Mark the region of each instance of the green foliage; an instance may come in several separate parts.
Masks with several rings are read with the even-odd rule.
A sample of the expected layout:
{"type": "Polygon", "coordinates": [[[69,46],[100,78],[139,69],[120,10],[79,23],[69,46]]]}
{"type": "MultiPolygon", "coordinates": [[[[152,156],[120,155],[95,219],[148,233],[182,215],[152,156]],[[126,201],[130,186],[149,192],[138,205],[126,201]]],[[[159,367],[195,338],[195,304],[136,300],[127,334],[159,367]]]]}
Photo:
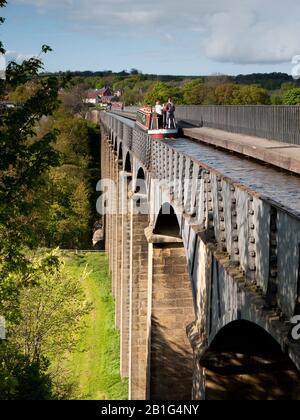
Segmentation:
{"type": "MultiPolygon", "coordinates": [[[[5,52],[5,50],[2,42],[0,40],[0,54],[4,54],[5,52]]],[[[0,8],[2,8],[6,6],[7,2],[6,0],[0,0],[0,8]]],[[[0,25],[4,23],[5,19],[2,17],[0,17],[0,25]]]]}
{"type": "MultiPolygon", "coordinates": [[[[215,88],[221,85],[254,86],[266,89],[271,97],[282,88],[282,91],[292,89],[290,88],[299,87],[300,81],[294,81],[290,75],[282,73],[255,74],[232,76],[221,75],[205,76],[178,76],[164,75],[142,74],[133,69],[133,72],[123,71],[118,73],[114,73],[110,71],[87,72],[74,72],[69,74],[72,75],[74,86],[84,84],[88,88],[101,88],[106,85],[111,86],[114,91],[120,90],[124,93],[121,99],[127,105],[141,105],[150,100],[152,104],[155,95],[151,95],[152,91],[158,83],[162,83],[168,86],[167,97],[169,93],[177,104],[197,105],[214,105],[218,103],[215,96],[215,88]],[[148,93],[152,96],[147,97],[148,93]]],[[[252,103],[263,104],[270,103],[270,99],[265,97],[265,92],[258,95],[250,91],[250,100],[245,100],[243,90],[240,93],[241,98],[236,99],[236,102],[242,101],[242,104],[252,103]]],[[[163,89],[163,95],[162,102],[166,100],[164,96],[166,89],[163,89]]],[[[59,78],[64,73],[58,73],[59,78]]]]}
{"type": "Polygon", "coordinates": [[[88,105],[84,103],[85,96],[86,92],[89,88],[89,85],[79,82],[78,84],[74,84],[70,89],[66,89],[62,92],[60,96],[62,109],[66,112],[71,114],[80,116],[84,119],[88,109],[88,105]]]}
{"type": "Polygon", "coordinates": [[[216,102],[219,105],[245,105],[266,104],[264,105],[270,104],[270,98],[267,91],[263,88],[259,86],[251,85],[246,85],[242,86],[233,84],[227,84],[223,85],[220,85],[215,88],[215,92],[216,102]]]}
{"type": "Polygon", "coordinates": [[[71,397],[72,384],[67,381],[67,373],[62,369],[68,353],[76,347],[83,325],[83,317],[91,310],[91,306],[87,303],[82,287],[86,274],[83,269],[80,278],[71,276],[66,270],[57,252],[36,254],[31,260],[30,285],[22,290],[20,294],[20,317],[18,322],[10,326],[7,342],[0,342],[0,355],[1,359],[0,372],[0,391],[1,399],[59,399],[71,397]]]}
{"type": "Polygon", "coordinates": [[[300,105],[300,88],[293,88],[295,89],[287,90],[283,95],[283,103],[286,105],[300,105]]]}
{"type": "MultiPolygon", "coordinates": [[[[191,105],[239,105],[270,104],[271,100],[268,91],[263,87],[257,84],[248,85],[244,83],[246,79],[241,79],[238,85],[233,77],[219,75],[200,78],[187,78],[171,76],[154,76],[137,73],[128,74],[128,73],[107,76],[100,79],[89,77],[89,84],[94,80],[99,80],[96,84],[97,87],[102,87],[106,84],[110,84],[114,91],[119,90],[123,92],[121,99],[127,105],[132,105],[153,104],[158,100],[164,104],[171,95],[176,105],[184,104],[191,105]]],[[[78,83],[83,82],[83,79],[77,78],[78,83]]],[[[287,80],[281,77],[281,81],[287,80]]]]}
{"type": "Polygon", "coordinates": [[[0,400],[50,400],[57,399],[53,392],[51,379],[48,373],[49,362],[43,358],[36,362],[30,362],[30,360],[16,349],[10,342],[0,342],[0,358],[1,362],[0,373],[0,400]]]}
{"type": "MultiPolygon", "coordinates": [[[[0,219],[0,313],[9,321],[16,316],[18,305],[18,292],[27,285],[28,270],[31,265],[26,256],[25,246],[35,246],[30,226],[25,222],[34,209],[34,204],[32,198],[43,183],[43,176],[49,168],[59,165],[59,153],[53,147],[59,131],[54,128],[44,132],[43,135],[38,135],[38,124],[45,115],[52,115],[59,105],[58,96],[58,89],[67,82],[63,77],[62,82],[53,76],[40,79],[39,72],[44,67],[40,58],[32,58],[20,64],[13,62],[9,63],[6,74],[6,80],[0,80],[0,100],[6,97],[8,92],[19,90],[23,91],[30,87],[30,91],[25,95],[23,103],[14,108],[1,108],[0,113],[0,219]],[[13,275],[15,273],[22,274],[22,279],[16,281],[13,275]]],[[[48,46],[42,46],[42,54],[51,50],[48,46]]],[[[4,6],[7,2],[1,1],[0,6],[4,6]]]]}
{"type": "Polygon", "coordinates": [[[55,145],[55,150],[58,151],[61,157],[60,164],[78,165],[79,167],[86,168],[88,167],[90,161],[89,130],[88,122],[69,113],[60,108],[51,118],[47,118],[40,126],[40,133],[53,129],[59,132],[55,145]]]}
{"type": "Polygon", "coordinates": [[[92,302],[93,308],[91,312],[85,317],[86,328],[82,332],[78,346],[70,355],[66,367],[70,372],[70,376],[77,385],[77,392],[76,399],[87,399],[98,400],[102,399],[117,400],[126,400],[128,395],[128,383],[120,378],[120,339],[119,334],[115,327],[115,306],[111,291],[111,279],[109,273],[107,256],[103,254],[84,254],[77,256],[73,256],[67,259],[66,264],[70,274],[74,277],[76,276],[80,278],[87,267],[88,274],[83,282],[83,286],[88,300],[92,302]]]}
{"type": "Polygon", "coordinates": [[[168,84],[162,82],[158,82],[160,83],[157,83],[153,86],[151,88],[147,93],[145,97],[145,103],[153,105],[158,99],[161,103],[165,103],[167,102],[169,97],[172,97],[174,102],[178,104],[183,103],[183,95],[180,89],[180,88],[172,86],[168,84]]]}
{"type": "Polygon", "coordinates": [[[55,251],[48,254],[37,255],[33,257],[32,262],[31,285],[21,291],[20,296],[20,313],[21,317],[18,323],[11,328],[9,334],[9,341],[32,362],[39,362],[44,354],[52,360],[61,359],[66,351],[71,351],[76,343],[77,337],[81,327],[81,319],[89,310],[81,284],[85,277],[84,271],[80,280],[67,274],[62,262],[45,265],[45,258],[49,261],[57,261],[59,254],[55,251]]]}
{"type": "Polygon", "coordinates": [[[243,85],[259,85],[266,89],[270,91],[277,90],[281,88],[282,84],[289,83],[293,83],[292,77],[287,74],[274,72],[272,73],[255,73],[247,75],[239,75],[233,78],[232,78],[235,83],[243,85]]]}
{"type": "Polygon", "coordinates": [[[45,233],[47,235],[46,242],[50,246],[58,245],[69,249],[89,247],[90,241],[90,219],[91,215],[90,204],[90,199],[91,191],[86,177],[88,176],[87,172],[75,166],[69,166],[65,165],[52,171],[49,179],[51,191],[51,200],[49,210],[49,217],[45,233]]]}
{"type": "Polygon", "coordinates": [[[279,94],[277,93],[271,96],[271,104],[274,105],[283,105],[283,97],[279,94]]]}
{"type": "Polygon", "coordinates": [[[237,104],[246,105],[254,105],[258,104],[265,105],[269,105],[270,103],[270,97],[266,89],[256,85],[245,85],[240,88],[238,95],[237,104]]]}
{"type": "Polygon", "coordinates": [[[203,104],[205,96],[205,89],[203,81],[201,79],[197,80],[192,80],[185,84],[184,89],[183,98],[184,96],[184,101],[186,104],[190,104],[199,105],[203,104]]]}
{"type": "MultiPolygon", "coordinates": [[[[21,64],[9,63],[5,80],[0,79],[0,100],[9,97],[18,103],[15,108],[0,108],[0,315],[6,318],[7,341],[0,341],[0,399],[59,399],[67,397],[73,387],[67,380],[68,374],[60,368],[65,355],[75,346],[82,326],[81,319],[88,309],[79,278],[75,280],[65,272],[56,253],[42,253],[32,258],[33,250],[42,246],[79,246],[87,242],[91,217],[90,201],[91,155],[94,148],[90,139],[95,140],[96,129],[79,117],[79,110],[63,98],[63,108],[59,109],[58,91],[67,92],[68,75],[40,76],[43,64],[39,57],[26,60],[21,64]]],[[[41,54],[51,51],[50,47],[42,45],[41,54]]],[[[0,7],[7,2],[0,0],[0,7]]],[[[5,49],[0,43],[1,53],[5,49]]]]}
{"type": "Polygon", "coordinates": [[[297,83],[295,82],[286,82],[281,85],[281,91],[283,92],[293,89],[297,87],[297,83]]]}
{"type": "Polygon", "coordinates": [[[94,146],[99,143],[99,130],[84,120],[64,111],[61,107],[52,117],[43,120],[39,128],[40,135],[53,128],[60,131],[54,147],[60,155],[60,165],[47,171],[43,177],[43,184],[31,198],[34,208],[27,217],[27,223],[31,230],[32,237],[39,241],[39,246],[52,247],[58,246],[69,249],[78,248],[89,248],[91,243],[91,232],[92,218],[98,218],[93,207],[92,190],[99,178],[99,166],[95,171],[91,166],[100,164],[94,154],[99,153],[99,147],[94,146]]]}

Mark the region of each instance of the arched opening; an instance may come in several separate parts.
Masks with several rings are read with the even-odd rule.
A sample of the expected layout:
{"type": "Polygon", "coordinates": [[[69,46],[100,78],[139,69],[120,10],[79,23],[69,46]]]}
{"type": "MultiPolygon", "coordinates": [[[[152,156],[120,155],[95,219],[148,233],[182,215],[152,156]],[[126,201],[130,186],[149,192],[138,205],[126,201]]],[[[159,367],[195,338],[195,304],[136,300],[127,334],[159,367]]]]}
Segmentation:
{"type": "Polygon", "coordinates": [[[160,235],[164,235],[176,238],[181,238],[180,232],[180,228],[176,214],[173,207],[169,203],[165,203],[162,207],[158,216],[156,224],[154,231],[154,234],[160,235]]]}
{"type": "Polygon", "coordinates": [[[142,211],[146,214],[148,214],[148,203],[147,190],[145,173],[142,167],[138,171],[136,180],[135,185],[135,189],[134,191],[136,195],[136,201],[135,203],[136,209],[140,209],[142,211]],[[144,209],[141,208],[143,207],[144,209]]]}
{"type": "Polygon", "coordinates": [[[153,241],[152,311],[151,327],[150,400],[190,400],[192,395],[192,383],[193,357],[191,347],[186,334],[186,327],[195,320],[191,285],[183,243],[180,234],[179,224],[173,207],[168,204],[164,204],[160,211],[154,232],[153,241]]]}
{"type": "Polygon", "coordinates": [[[125,164],[124,168],[125,172],[130,173],[132,173],[132,166],[131,162],[130,153],[128,152],[126,156],[125,164]]]}
{"type": "Polygon", "coordinates": [[[231,323],[222,329],[214,339],[209,349],[201,360],[200,365],[205,368],[205,391],[207,400],[289,400],[300,399],[300,373],[287,355],[283,353],[278,343],[265,330],[253,323],[246,321],[237,321],[231,323]]]}
{"type": "Polygon", "coordinates": [[[137,179],[142,180],[146,181],[145,180],[145,174],[143,168],[140,168],[138,171],[137,175],[137,179]]]}
{"type": "Polygon", "coordinates": [[[122,143],[120,143],[119,147],[118,158],[119,163],[120,165],[123,161],[123,150],[122,143]]]}
{"type": "Polygon", "coordinates": [[[117,153],[118,155],[118,145],[117,138],[115,138],[114,144],[114,148],[113,149],[116,155],[117,153]]]}

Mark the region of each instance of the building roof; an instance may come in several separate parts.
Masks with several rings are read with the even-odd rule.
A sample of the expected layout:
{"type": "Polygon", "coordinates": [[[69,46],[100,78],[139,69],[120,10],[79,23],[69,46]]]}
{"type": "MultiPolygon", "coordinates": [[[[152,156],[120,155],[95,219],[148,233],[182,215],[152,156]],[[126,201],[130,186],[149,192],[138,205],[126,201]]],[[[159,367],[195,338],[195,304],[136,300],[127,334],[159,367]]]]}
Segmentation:
{"type": "Polygon", "coordinates": [[[86,98],[89,99],[96,99],[99,97],[101,97],[107,93],[110,94],[106,96],[112,96],[112,92],[110,88],[108,87],[104,87],[104,88],[93,90],[89,90],[87,93],[86,98]]]}
{"type": "Polygon", "coordinates": [[[109,90],[111,90],[107,87],[105,87],[103,88],[98,90],[98,94],[101,95],[102,95],[108,91],[109,90]]]}
{"type": "Polygon", "coordinates": [[[86,95],[86,98],[89,99],[97,99],[99,95],[98,91],[88,91],[86,95]]]}

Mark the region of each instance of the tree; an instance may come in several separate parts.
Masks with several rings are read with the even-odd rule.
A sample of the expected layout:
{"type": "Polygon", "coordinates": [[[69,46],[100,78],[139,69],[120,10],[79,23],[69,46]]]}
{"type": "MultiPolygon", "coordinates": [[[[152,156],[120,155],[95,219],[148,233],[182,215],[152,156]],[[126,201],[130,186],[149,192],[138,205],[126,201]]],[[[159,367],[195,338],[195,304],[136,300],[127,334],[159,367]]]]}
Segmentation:
{"type": "MultiPolygon", "coordinates": [[[[59,355],[59,347],[62,353],[72,343],[80,317],[85,308],[80,283],[75,283],[61,268],[61,264],[57,254],[43,254],[33,259],[31,250],[45,244],[43,236],[49,235],[51,205],[60,205],[65,213],[58,222],[62,224],[62,217],[68,216],[68,234],[76,243],[82,240],[82,233],[88,231],[90,191],[88,185],[87,169],[89,165],[89,128],[87,122],[64,111],[57,112],[59,105],[58,92],[66,89],[69,76],[40,75],[43,64],[40,57],[28,59],[21,64],[12,62],[8,65],[5,80],[0,79],[0,99],[6,98],[8,94],[19,103],[13,108],[0,108],[0,300],[0,315],[6,317],[7,341],[0,341],[0,394],[2,399],[56,399],[54,371],[49,371],[49,356],[52,351],[59,355]],[[65,170],[58,174],[66,181],[55,185],[55,173],[65,170]],[[70,177],[70,172],[65,169],[69,166],[77,176],[70,177]],[[50,311],[43,317],[43,309],[50,311]]],[[[44,45],[40,53],[48,53],[51,49],[44,45]]],[[[0,0],[0,7],[4,6],[7,2],[0,0]]]]}
{"type": "Polygon", "coordinates": [[[0,400],[52,400],[57,398],[53,391],[53,385],[48,371],[49,363],[44,358],[38,362],[30,363],[29,359],[18,352],[14,345],[8,342],[0,342],[0,358],[1,362],[0,375],[0,400]]]}
{"type": "MultiPolygon", "coordinates": [[[[3,43],[2,43],[0,39],[0,54],[5,54],[5,51],[3,43]]],[[[6,6],[7,2],[6,0],[0,0],[0,8],[2,8],[6,6]]],[[[4,18],[2,17],[0,17],[0,24],[4,23],[4,18]]]]}
{"type": "Polygon", "coordinates": [[[56,246],[69,249],[80,248],[89,243],[90,237],[90,233],[89,229],[91,216],[90,211],[90,197],[91,193],[86,179],[88,174],[78,167],[69,165],[54,169],[50,175],[51,187],[51,199],[49,207],[49,217],[45,228],[47,245],[51,247],[56,246]]]}
{"type": "Polygon", "coordinates": [[[80,331],[83,325],[82,321],[84,316],[88,313],[91,307],[87,302],[80,282],[67,273],[56,251],[46,254],[37,254],[32,257],[31,285],[20,292],[20,320],[10,329],[8,345],[4,346],[0,344],[0,354],[2,365],[0,372],[0,394],[2,399],[37,399],[42,400],[70,398],[68,393],[71,389],[71,384],[66,383],[64,375],[64,362],[68,354],[77,344],[80,331]]]}
{"type": "Polygon", "coordinates": [[[260,104],[265,105],[269,105],[270,103],[270,97],[266,89],[256,85],[244,85],[246,86],[241,86],[237,93],[237,95],[235,101],[237,105],[256,105],[260,104]]]}
{"type": "Polygon", "coordinates": [[[161,82],[160,82],[152,86],[150,90],[146,93],[145,98],[145,102],[150,104],[154,104],[158,100],[162,103],[166,103],[169,97],[172,97],[174,102],[179,104],[184,102],[183,101],[183,95],[181,91],[178,87],[171,86],[165,83],[161,82]]]}
{"type": "Polygon", "coordinates": [[[283,105],[283,99],[282,95],[281,95],[277,93],[276,93],[271,96],[271,104],[274,105],[283,105]]]}
{"type": "Polygon", "coordinates": [[[265,105],[270,104],[270,97],[265,89],[255,85],[245,85],[227,84],[216,86],[215,90],[216,104],[221,105],[254,105],[263,104],[265,105]]]}
{"type": "Polygon", "coordinates": [[[83,83],[79,83],[69,89],[65,89],[60,96],[62,107],[65,111],[73,114],[74,115],[79,115],[84,119],[89,108],[87,104],[83,101],[86,97],[86,93],[89,87],[83,83]]]}
{"type": "MultiPolygon", "coordinates": [[[[8,93],[26,85],[33,84],[35,88],[22,104],[10,109],[2,108],[0,122],[0,266],[0,312],[8,321],[13,317],[18,306],[17,297],[19,292],[27,283],[27,270],[30,265],[24,251],[24,245],[33,246],[30,227],[22,223],[23,218],[29,215],[33,209],[31,197],[39,186],[43,175],[48,168],[59,164],[59,154],[53,146],[58,133],[56,129],[49,130],[41,136],[37,136],[38,122],[46,115],[51,115],[59,105],[58,96],[58,91],[61,86],[60,81],[54,76],[39,78],[39,71],[44,67],[40,57],[29,59],[20,64],[14,62],[8,63],[5,80],[0,79],[0,100],[8,93]],[[23,273],[23,279],[22,283],[15,284],[11,273],[23,273]]],[[[44,45],[40,53],[46,53],[51,51],[50,47],[44,45]]],[[[1,0],[0,7],[5,6],[6,1],[1,0]]],[[[4,52],[3,44],[0,51],[4,52]]],[[[64,79],[62,85],[66,84],[64,79]]]]}
{"type": "Polygon", "coordinates": [[[196,80],[192,80],[185,84],[183,88],[183,92],[184,102],[187,104],[199,105],[203,104],[205,97],[205,88],[202,79],[198,79],[196,80]]]}
{"type": "Polygon", "coordinates": [[[147,92],[147,93],[145,97],[145,102],[150,104],[153,105],[158,100],[163,103],[166,102],[169,95],[169,87],[164,83],[160,82],[156,84],[147,92]]]}
{"type": "Polygon", "coordinates": [[[283,103],[286,105],[300,105],[300,88],[293,88],[295,89],[288,90],[284,93],[283,98],[283,103]]]}
{"type": "MultiPolygon", "coordinates": [[[[28,287],[33,286],[32,282],[35,269],[28,257],[28,247],[32,247],[37,244],[32,234],[32,226],[26,222],[35,208],[34,194],[43,184],[43,176],[48,169],[59,164],[59,154],[53,147],[58,133],[56,129],[52,129],[38,136],[38,126],[40,121],[48,115],[52,115],[59,105],[58,96],[59,88],[65,86],[66,78],[60,79],[53,76],[39,78],[39,72],[44,67],[40,57],[34,57],[19,64],[12,62],[8,64],[6,71],[6,80],[0,79],[0,100],[5,98],[10,93],[23,94],[22,102],[14,108],[0,108],[0,271],[0,314],[5,317],[8,335],[8,340],[0,343],[0,383],[1,397],[8,399],[20,399],[41,398],[40,391],[46,399],[51,397],[51,390],[44,360],[37,363],[33,363],[15,349],[10,340],[10,333],[13,325],[17,325],[20,320],[20,294],[28,287]]],[[[43,259],[44,270],[50,269],[57,262],[54,257],[43,259]]],[[[50,47],[44,45],[41,50],[41,54],[50,52],[50,47]]],[[[6,1],[0,0],[0,7],[5,7],[6,1]]],[[[0,41],[0,52],[5,53],[3,45],[0,41]]],[[[0,24],[5,20],[0,18],[0,24]]]]}
{"type": "Polygon", "coordinates": [[[205,77],[205,84],[209,86],[214,87],[221,85],[230,83],[231,78],[229,77],[231,76],[224,75],[220,73],[218,73],[205,77]]]}
{"type": "MultiPolygon", "coordinates": [[[[38,238],[40,247],[54,247],[58,246],[69,249],[78,248],[84,249],[89,248],[91,242],[92,208],[92,190],[91,186],[93,173],[91,171],[93,139],[98,144],[98,136],[87,121],[64,111],[61,107],[52,117],[45,118],[40,124],[39,135],[43,136],[45,132],[54,128],[60,130],[54,146],[60,154],[60,165],[47,171],[42,177],[43,186],[35,191],[31,198],[34,208],[28,216],[23,218],[23,222],[30,226],[32,238],[38,238]],[[95,138],[91,138],[93,132],[95,138]]],[[[98,154],[95,149],[94,154],[98,154]]]]}
{"type": "Polygon", "coordinates": [[[67,351],[71,351],[77,343],[79,332],[82,327],[82,317],[89,312],[90,306],[87,302],[80,281],[67,273],[57,251],[53,251],[45,255],[35,255],[32,259],[32,265],[34,269],[31,274],[32,286],[23,289],[20,295],[20,301],[21,317],[20,322],[13,327],[10,334],[10,342],[31,362],[40,362],[46,354],[52,360],[60,360],[67,351]],[[59,263],[45,268],[45,258],[50,259],[58,259],[59,263]]]}
{"type": "Polygon", "coordinates": [[[229,84],[224,84],[216,86],[215,90],[216,104],[219,105],[230,105],[234,104],[237,100],[238,94],[240,87],[237,85],[231,83],[229,84]]]}
{"type": "Polygon", "coordinates": [[[296,88],[297,86],[296,82],[284,82],[286,83],[282,83],[281,87],[281,91],[283,92],[296,88]]]}

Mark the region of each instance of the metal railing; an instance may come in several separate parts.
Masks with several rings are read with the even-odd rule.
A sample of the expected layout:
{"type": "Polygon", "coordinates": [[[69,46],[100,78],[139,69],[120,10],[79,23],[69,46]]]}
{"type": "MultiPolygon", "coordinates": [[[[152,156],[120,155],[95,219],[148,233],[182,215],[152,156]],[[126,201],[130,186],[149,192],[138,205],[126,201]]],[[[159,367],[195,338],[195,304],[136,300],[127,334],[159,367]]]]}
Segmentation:
{"type": "MultiPolygon", "coordinates": [[[[275,140],[292,144],[300,145],[300,106],[270,106],[257,105],[253,106],[176,106],[176,117],[179,122],[185,122],[196,126],[200,126],[218,129],[226,131],[275,140]]],[[[126,112],[135,112],[137,107],[127,107],[126,112]]]]}
{"type": "Polygon", "coordinates": [[[193,123],[206,127],[216,128],[227,131],[282,141],[287,143],[300,144],[300,106],[178,106],[176,113],[177,119],[193,123]]]}

